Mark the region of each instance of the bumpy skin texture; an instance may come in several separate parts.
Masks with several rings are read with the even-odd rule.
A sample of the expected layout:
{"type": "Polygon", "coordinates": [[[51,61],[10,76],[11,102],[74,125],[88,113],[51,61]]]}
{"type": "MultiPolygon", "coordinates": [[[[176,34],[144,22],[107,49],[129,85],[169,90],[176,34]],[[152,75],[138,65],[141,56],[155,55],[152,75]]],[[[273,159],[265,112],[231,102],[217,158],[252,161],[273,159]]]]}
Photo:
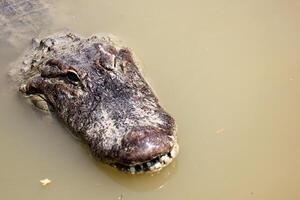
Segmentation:
{"type": "Polygon", "coordinates": [[[45,24],[49,25],[50,19],[49,14],[50,2],[51,0],[0,0],[0,40],[7,41],[11,44],[16,45],[21,41],[26,41],[39,33],[45,24]]]}
{"type": "Polygon", "coordinates": [[[20,70],[20,90],[28,96],[39,95],[52,107],[54,112],[69,126],[73,133],[84,140],[89,146],[93,156],[124,171],[135,173],[147,171],[156,171],[167,165],[176,156],[178,147],[176,142],[175,127],[174,119],[160,106],[157,98],[139,71],[138,63],[133,54],[128,48],[122,46],[110,37],[101,37],[93,36],[87,39],[71,34],[59,34],[47,38],[41,41],[39,45],[27,51],[22,59],[22,64],[18,63],[20,70]]]}

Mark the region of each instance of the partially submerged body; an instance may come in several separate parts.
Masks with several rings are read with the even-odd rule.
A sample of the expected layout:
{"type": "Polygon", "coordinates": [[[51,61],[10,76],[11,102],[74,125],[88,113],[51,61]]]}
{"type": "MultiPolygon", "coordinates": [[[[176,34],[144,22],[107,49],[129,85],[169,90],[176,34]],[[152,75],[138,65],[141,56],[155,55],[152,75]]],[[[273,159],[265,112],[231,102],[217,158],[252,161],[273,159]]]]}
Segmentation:
{"type": "MultiPolygon", "coordinates": [[[[129,49],[112,40],[111,37],[93,37],[85,39],[72,34],[57,34],[39,41],[35,40],[35,44],[31,49],[26,51],[13,70],[12,74],[20,87],[20,91],[37,107],[45,111],[51,111],[69,127],[75,135],[83,139],[89,146],[94,157],[123,171],[133,173],[138,173],[150,171],[158,171],[171,162],[177,154],[178,148],[176,140],[174,119],[159,105],[158,100],[140,73],[138,63],[129,49]]],[[[49,5],[49,0],[0,0],[0,41],[4,41],[8,44],[16,47],[25,42],[30,40],[38,35],[44,27],[49,25],[50,18],[49,5]]]]}
{"type": "Polygon", "coordinates": [[[57,34],[41,40],[39,44],[26,52],[16,67],[15,76],[17,76],[21,92],[31,99],[36,106],[44,110],[51,110],[70,128],[75,135],[83,139],[89,146],[94,157],[125,172],[136,173],[157,171],[168,165],[178,153],[174,119],[160,106],[157,98],[139,71],[139,64],[130,50],[108,36],[102,37],[93,36],[87,39],[71,34],[57,34]]]}

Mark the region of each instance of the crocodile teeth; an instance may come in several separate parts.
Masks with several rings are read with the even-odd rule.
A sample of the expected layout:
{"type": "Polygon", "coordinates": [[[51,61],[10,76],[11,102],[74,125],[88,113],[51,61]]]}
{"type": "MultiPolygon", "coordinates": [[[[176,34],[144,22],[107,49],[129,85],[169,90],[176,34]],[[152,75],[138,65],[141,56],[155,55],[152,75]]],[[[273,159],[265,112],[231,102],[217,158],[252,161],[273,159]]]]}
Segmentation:
{"type": "Polygon", "coordinates": [[[173,160],[167,156],[169,155],[165,155],[160,158],[160,162],[165,163],[163,164],[168,164],[173,160]]]}
{"type": "Polygon", "coordinates": [[[176,155],[176,150],[174,148],[170,153],[172,158],[174,158],[176,155]]]}
{"type": "Polygon", "coordinates": [[[136,168],[132,166],[131,168],[130,166],[130,172],[131,174],[135,174],[136,170],[136,168]]]}
{"type": "Polygon", "coordinates": [[[150,168],[152,166],[151,162],[147,162],[147,166],[150,168]]]}
{"type": "Polygon", "coordinates": [[[131,166],[121,165],[116,164],[115,167],[120,169],[121,170],[132,174],[136,174],[144,172],[151,172],[158,171],[172,162],[173,158],[175,158],[179,150],[177,145],[175,145],[171,151],[165,155],[159,156],[147,162],[131,166]]]}

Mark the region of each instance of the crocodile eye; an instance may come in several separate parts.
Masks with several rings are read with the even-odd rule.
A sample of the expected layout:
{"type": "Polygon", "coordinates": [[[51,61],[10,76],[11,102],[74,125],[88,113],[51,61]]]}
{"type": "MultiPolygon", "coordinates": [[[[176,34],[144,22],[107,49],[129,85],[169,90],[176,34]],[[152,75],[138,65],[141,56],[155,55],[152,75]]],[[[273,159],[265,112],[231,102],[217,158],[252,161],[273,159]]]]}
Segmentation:
{"type": "Polygon", "coordinates": [[[76,83],[80,81],[80,79],[78,75],[75,71],[71,70],[69,70],[68,72],[67,70],[66,76],[69,81],[76,83]]]}

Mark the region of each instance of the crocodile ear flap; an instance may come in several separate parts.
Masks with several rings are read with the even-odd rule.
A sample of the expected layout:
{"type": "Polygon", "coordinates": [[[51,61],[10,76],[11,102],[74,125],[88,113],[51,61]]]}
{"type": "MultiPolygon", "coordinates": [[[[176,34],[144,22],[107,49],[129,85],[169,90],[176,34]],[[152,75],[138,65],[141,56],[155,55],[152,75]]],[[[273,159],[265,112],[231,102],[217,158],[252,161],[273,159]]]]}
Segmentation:
{"type": "Polygon", "coordinates": [[[95,61],[95,64],[97,68],[101,69],[105,69],[110,71],[119,70],[121,69],[123,73],[125,69],[125,68],[130,65],[134,65],[134,61],[132,56],[132,52],[127,48],[121,48],[121,49],[117,51],[115,47],[108,45],[106,46],[100,43],[96,43],[98,44],[94,44],[96,48],[98,51],[98,55],[95,61]]]}
{"type": "Polygon", "coordinates": [[[96,66],[99,68],[103,68],[110,71],[113,71],[115,67],[115,52],[110,52],[113,51],[111,48],[107,49],[103,44],[98,43],[94,45],[97,49],[99,54],[98,55],[95,61],[96,66]]]}
{"type": "Polygon", "coordinates": [[[129,63],[134,63],[132,56],[132,55],[131,51],[127,48],[123,48],[119,50],[117,57],[124,62],[129,63]]]}
{"type": "Polygon", "coordinates": [[[115,60],[115,66],[119,67],[124,72],[126,72],[126,69],[128,69],[128,66],[133,65],[135,65],[134,62],[131,51],[127,48],[123,48],[119,50],[115,60]]]}

